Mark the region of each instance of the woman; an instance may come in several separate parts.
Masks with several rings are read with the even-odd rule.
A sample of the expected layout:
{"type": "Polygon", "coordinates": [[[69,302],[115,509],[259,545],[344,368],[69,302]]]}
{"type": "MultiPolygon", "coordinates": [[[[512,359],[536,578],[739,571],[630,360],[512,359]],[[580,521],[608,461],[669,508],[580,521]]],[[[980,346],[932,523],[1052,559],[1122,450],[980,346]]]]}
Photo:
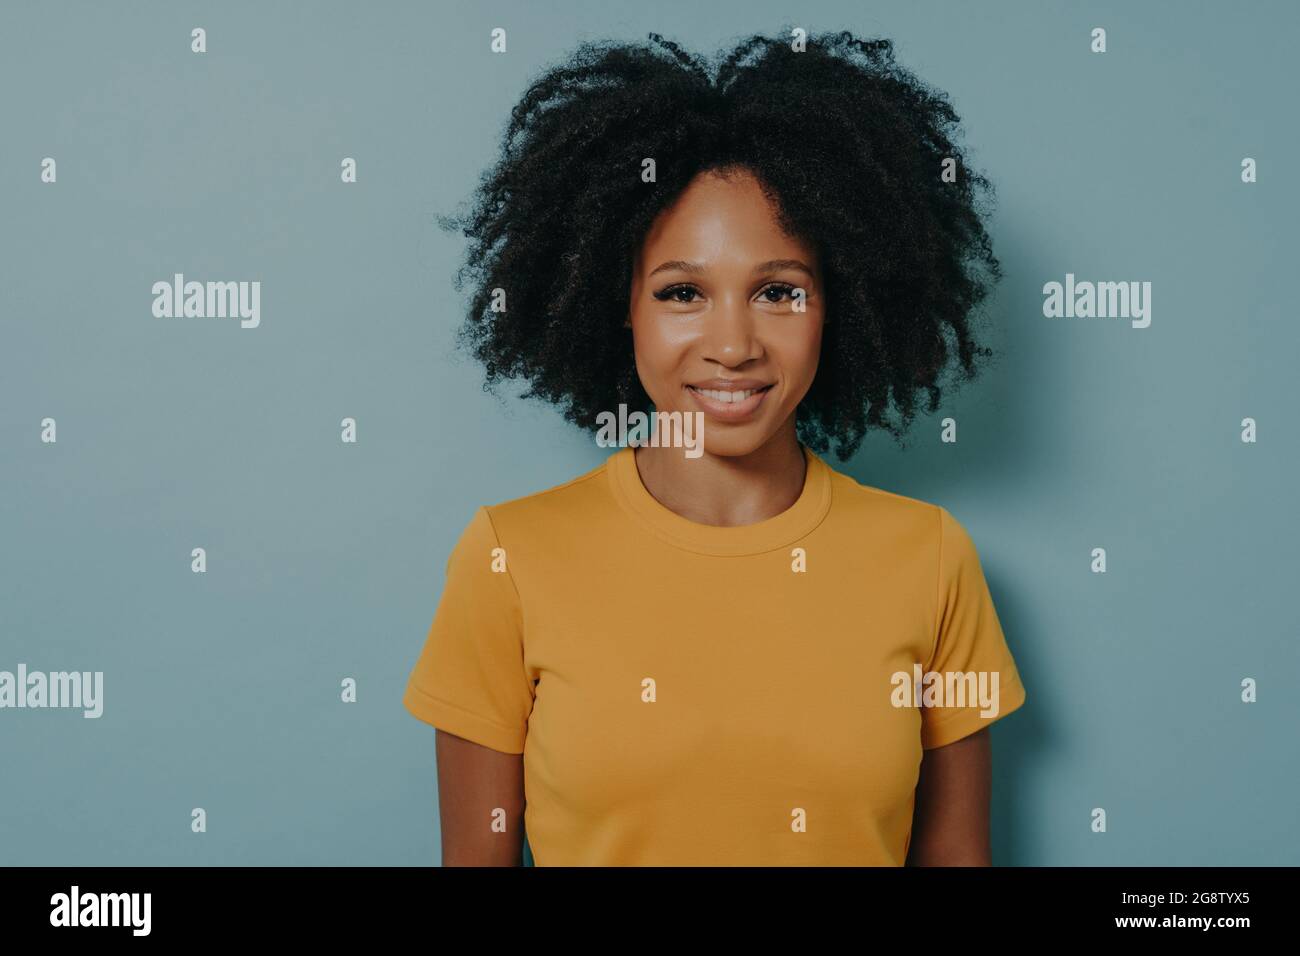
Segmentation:
{"type": "Polygon", "coordinates": [[[536,865],[989,865],[990,723],[1025,701],[970,536],[943,507],[860,484],[830,467],[817,452],[850,456],[873,425],[901,438],[923,388],[936,410],[949,357],[970,377],[978,355],[969,318],[1000,273],[975,198],[989,183],[966,168],[950,136],[958,120],[946,101],[893,62],[891,44],[834,34],[794,43],[753,37],[711,69],[655,34],[643,45],[587,45],[535,83],[514,110],[500,160],[459,225],[473,241],[466,270],[475,291],[465,335],[492,382],[515,377],[588,429],[611,416],[653,409],[661,422],[704,424],[693,453],[686,430],[619,448],[598,467],[554,489],[478,510],[449,558],[445,590],[403,703],[436,728],[444,864],[519,864],[525,828],[536,865]]]}

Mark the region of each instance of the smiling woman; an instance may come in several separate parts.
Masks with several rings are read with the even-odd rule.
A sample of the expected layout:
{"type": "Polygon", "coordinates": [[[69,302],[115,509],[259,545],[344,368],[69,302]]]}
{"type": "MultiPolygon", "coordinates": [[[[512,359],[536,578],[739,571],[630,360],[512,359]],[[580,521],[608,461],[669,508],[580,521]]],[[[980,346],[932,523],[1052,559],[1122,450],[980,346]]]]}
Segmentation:
{"type": "Polygon", "coordinates": [[[895,64],[888,40],[859,41],[844,33],[813,38],[806,49],[753,37],[712,68],[659,37],[643,45],[587,45],[536,82],[514,110],[501,157],[465,218],[447,221],[473,240],[464,271],[475,290],[463,336],[493,381],[515,377],[587,428],[625,407],[704,422],[700,455],[685,456],[665,442],[620,448],[598,467],[555,488],[477,510],[451,554],[444,591],[403,700],[413,714],[436,727],[444,864],[518,863],[525,829],[537,865],[878,865],[989,863],[990,725],[1026,700],[970,535],[944,507],[864,485],[830,467],[818,452],[850,456],[872,426],[902,437],[923,389],[936,409],[946,367],[973,374],[978,354],[968,319],[999,273],[975,200],[985,181],[964,167],[950,137],[957,119],[946,100],[895,64]],[[921,707],[899,706],[895,674],[947,675],[1000,690],[998,704],[930,695],[921,707]],[[641,177],[645,158],[655,159],[653,180],[641,177]],[[493,307],[505,289],[510,310],[493,307]]]}
{"type": "MultiPolygon", "coordinates": [[[[782,429],[787,461],[796,462],[792,475],[802,483],[794,415],[817,375],[825,307],[817,256],[810,244],[792,237],[779,225],[780,211],[754,174],[742,166],[702,171],[652,224],[635,260],[628,313],[639,381],[656,409],[704,413],[707,451],[727,459],[742,457],[764,447],[782,429]],[[801,308],[794,309],[797,289],[801,308]]],[[[747,523],[743,515],[718,515],[707,524],[747,523]]],[[[798,487],[789,487],[791,501],[798,487]]]]}

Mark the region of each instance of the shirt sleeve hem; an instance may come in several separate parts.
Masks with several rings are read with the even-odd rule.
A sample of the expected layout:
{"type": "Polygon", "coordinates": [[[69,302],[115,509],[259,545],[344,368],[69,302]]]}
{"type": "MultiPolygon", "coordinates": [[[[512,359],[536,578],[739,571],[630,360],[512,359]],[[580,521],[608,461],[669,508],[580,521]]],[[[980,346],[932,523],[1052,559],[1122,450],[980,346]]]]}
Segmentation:
{"type": "Polygon", "coordinates": [[[521,754],[524,750],[525,732],[507,728],[426,693],[413,684],[408,684],[403,700],[406,709],[417,718],[451,734],[504,753],[521,754]]]}
{"type": "Polygon", "coordinates": [[[922,724],[921,737],[922,748],[926,750],[944,746],[966,737],[990,725],[1020,708],[1026,701],[1026,692],[1018,678],[1006,685],[1000,694],[998,714],[988,717],[982,716],[978,707],[955,708],[941,716],[933,716],[922,724]]]}

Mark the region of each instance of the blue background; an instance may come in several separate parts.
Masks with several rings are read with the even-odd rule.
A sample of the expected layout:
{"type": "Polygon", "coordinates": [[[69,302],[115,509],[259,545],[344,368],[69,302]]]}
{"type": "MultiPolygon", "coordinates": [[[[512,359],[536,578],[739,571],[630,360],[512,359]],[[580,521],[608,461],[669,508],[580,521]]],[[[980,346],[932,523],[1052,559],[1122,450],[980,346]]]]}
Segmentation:
{"type": "Polygon", "coordinates": [[[995,728],[995,862],[1007,864],[1296,864],[1300,859],[1295,561],[1297,201],[1294,44],[1300,9],[1292,3],[692,3],[6,4],[0,14],[0,258],[5,278],[0,340],[0,669],[105,671],[105,715],[86,721],[77,710],[0,710],[0,862],[8,864],[426,864],[438,860],[433,730],[404,711],[399,699],[433,616],[448,550],[476,507],[548,488],[594,466],[608,453],[549,409],[484,395],[480,370],[452,347],[464,300],[450,285],[464,246],[433,223],[469,195],[527,81],[584,39],[662,34],[707,53],[754,32],[845,30],[895,39],[900,62],[952,96],[972,159],[998,187],[992,237],[1007,275],[989,309],[1001,364],[917,424],[908,449],[876,435],[843,470],[865,483],[947,506],[974,537],[1030,702],[995,728]],[[193,279],[262,281],[261,327],[241,330],[236,319],[154,319],[150,286],[180,270],[193,279]],[[1080,279],[1152,281],[1153,324],[1043,317],[1041,286],[1070,272],[1080,279]],[[939,418],[959,419],[959,443],[939,443],[939,418]],[[357,418],[359,443],[339,442],[340,419],[357,418]],[[1259,679],[1259,702],[1240,703],[1241,678],[1259,679]],[[1089,52],[1092,27],[1107,28],[1109,53],[1089,52]],[[508,29],[508,54],[488,51],[494,26],[508,29]],[[1242,157],[1259,161],[1259,183],[1240,183],[1242,157]],[[43,417],[58,419],[58,444],[38,440],[43,417]],[[358,183],[340,183],[342,157],[358,159],[358,183]],[[190,53],[192,27],[207,28],[208,53],[190,53]],[[207,809],[208,833],[190,832],[190,808],[207,809]],[[191,548],[207,548],[208,573],[190,572],[191,548]],[[358,703],[339,702],[341,679],[358,680],[358,703]],[[1107,548],[1108,573],[1090,572],[1090,550],[1107,548]],[[1258,444],[1239,441],[1245,416],[1259,421],[1258,444]],[[1091,808],[1107,809],[1108,833],[1090,832],[1091,808]],[[58,160],[58,184],[39,181],[45,156],[58,160]]]}

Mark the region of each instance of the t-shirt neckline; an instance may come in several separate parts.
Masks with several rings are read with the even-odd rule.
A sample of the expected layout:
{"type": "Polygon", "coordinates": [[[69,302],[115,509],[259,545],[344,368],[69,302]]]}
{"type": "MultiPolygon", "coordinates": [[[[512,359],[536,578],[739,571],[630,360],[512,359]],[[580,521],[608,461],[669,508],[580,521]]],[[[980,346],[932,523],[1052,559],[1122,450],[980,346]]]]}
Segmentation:
{"type": "Polygon", "coordinates": [[[780,514],[753,524],[738,526],[716,526],[699,523],[686,518],[668,508],[651,495],[642,483],[632,447],[623,447],[610,456],[606,468],[615,498],[629,514],[656,537],[679,548],[707,555],[732,556],[756,554],[784,547],[806,536],[824,519],[831,502],[831,468],[806,446],[800,445],[807,464],[803,489],[794,503],[780,514]]]}

